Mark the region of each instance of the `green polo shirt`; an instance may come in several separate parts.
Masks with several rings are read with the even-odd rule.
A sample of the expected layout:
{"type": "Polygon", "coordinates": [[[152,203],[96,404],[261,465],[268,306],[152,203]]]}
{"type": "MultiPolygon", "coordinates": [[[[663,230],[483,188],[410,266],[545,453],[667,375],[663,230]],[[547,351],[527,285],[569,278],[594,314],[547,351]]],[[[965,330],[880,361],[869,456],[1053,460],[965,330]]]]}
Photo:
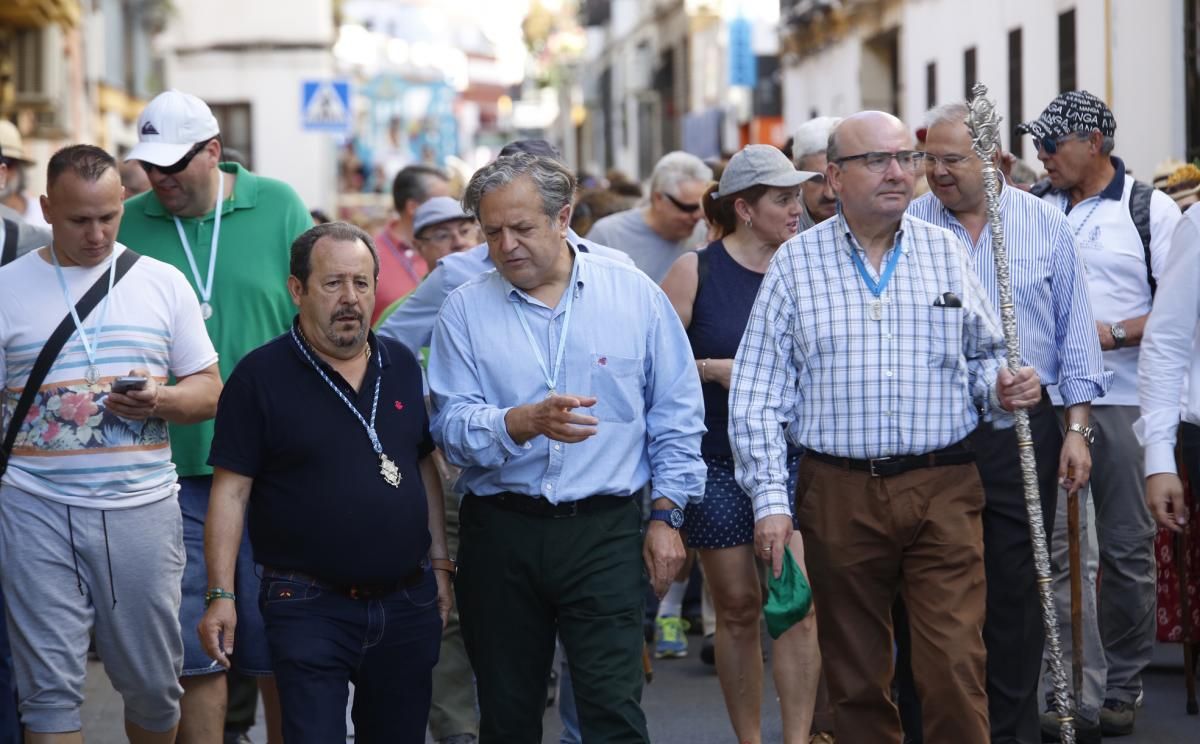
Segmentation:
{"type": "MultiPolygon", "coordinates": [[[[214,313],[205,325],[219,355],[220,374],[225,381],[245,354],[286,331],[296,311],[285,284],[289,275],[290,249],[293,239],[313,225],[307,208],[293,189],[283,182],[255,175],[235,163],[222,163],[220,169],[237,175],[232,195],[222,203],[218,252],[211,300],[214,313]]],[[[168,263],[179,269],[195,289],[196,280],[182,246],[174,220],[151,190],[127,201],[117,240],[139,253],[168,263]]],[[[173,458],[180,477],[210,475],[207,463],[213,432],[213,421],[169,427],[173,458]]],[[[198,218],[180,218],[202,279],[207,282],[215,211],[198,218]]]]}

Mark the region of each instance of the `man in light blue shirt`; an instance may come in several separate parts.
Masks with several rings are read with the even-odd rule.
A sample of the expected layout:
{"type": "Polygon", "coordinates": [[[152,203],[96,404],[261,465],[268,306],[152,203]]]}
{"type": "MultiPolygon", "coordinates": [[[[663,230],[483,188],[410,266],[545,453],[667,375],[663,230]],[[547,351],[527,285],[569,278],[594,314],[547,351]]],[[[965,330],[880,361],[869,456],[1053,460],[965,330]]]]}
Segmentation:
{"type": "Polygon", "coordinates": [[[649,741],[640,704],[644,563],[657,592],[663,593],[682,563],[681,507],[704,492],[705,468],[698,452],[704,429],[699,380],[682,325],[661,290],[636,269],[574,248],[566,239],[574,177],[556,161],[522,153],[500,158],[474,174],[463,203],[480,220],[496,270],[473,278],[446,298],[433,333],[429,367],[434,437],[450,462],[464,468],[456,488],[463,493],[457,591],[464,636],[477,678],[481,718],[480,743],[540,740],[545,680],[552,661],[555,632],[560,634],[571,665],[584,740],[649,741]],[[651,521],[643,541],[636,493],[650,480],[653,484],[651,521]],[[505,617],[504,624],[486,621],[488,615],[505,617]]]}

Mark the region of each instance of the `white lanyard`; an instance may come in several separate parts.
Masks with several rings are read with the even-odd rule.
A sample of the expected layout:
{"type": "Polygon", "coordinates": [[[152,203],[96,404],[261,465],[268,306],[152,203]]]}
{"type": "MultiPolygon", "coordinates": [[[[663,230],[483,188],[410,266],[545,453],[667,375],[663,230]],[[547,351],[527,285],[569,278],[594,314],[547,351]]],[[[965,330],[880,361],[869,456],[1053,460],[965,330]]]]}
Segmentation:
{"type": "Polygon", "coordinates": [[[96,363],[98,344],[106,319],[115,279],[115,248],[110,259],[108,289],[98,323],[94,328],[91,341],[88,338],[71,295],[61,266],[57,258],[53,243],[50,244],[49,250],[63,296],[70,313],[89,362],[85,375],[85,381],[90,385],[96,384],[99,378],[99,372],[96,363]]]}
{"type": "Polygon", "coordinates": [[[578,267],[578,257],[575,257],[574,263],[567,288],[567,299],[563,314],[564,318],[553,369],[549,369],[540,352],[540,346],[535,339],[525,316],[521,301],[515,297],[510,299],[537,362],[543,374],[549,396],[557,393],[556,386],[566,343],[567,333],[571,319],[578,267]]]}
{"type": "Polygon", "coordinates": [[[211,318],[213,311],[211,300],[214,279],[222,212],[224,172],[218,169],[218,186],[216,198],[214,224],[211,241],[210,257],[207,280],[202,282],[194,255],[187,238],[181,221],[177,215],[173,217],[182,246],[189,263],[197,291],[201,300],[201,313],[204,320],[211,318]]]}

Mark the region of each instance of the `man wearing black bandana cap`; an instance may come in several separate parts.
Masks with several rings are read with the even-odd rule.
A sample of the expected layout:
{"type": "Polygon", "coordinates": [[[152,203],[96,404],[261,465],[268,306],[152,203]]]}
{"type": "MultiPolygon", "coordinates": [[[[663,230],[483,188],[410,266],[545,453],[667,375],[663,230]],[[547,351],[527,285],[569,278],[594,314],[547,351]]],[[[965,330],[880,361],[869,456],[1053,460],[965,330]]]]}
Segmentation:
{"type": "MultiPolygon", "coordinates": [[[[1150,660],[1155,638],[1156,571],[1153,549],[1155,524],[1144,502],[1143,453],[1132,427],[1139,415],[1136,381],[1138,348],[1180,211],[1168,196],[1128,176],[1124,162],[1114,155],[1116,121],[1106,103],[1086,91],[1069,91],[1056,97],[1036,120],[1019,125],[1017,132],[1031,134],[1049,177],[1031,191],[1065,212],[1087,271],[1090,296],[1106,367],[1115,374],[1107,395],[1092,401],[1093,463],[1090,492],[1094,498],[1100,564],[1104,577],[1103,592],[1096,593],[1096,565],[1084,566],[1084,675],[1079,715],[1086,720],[1099,720],[1104,737],[1130,734],[1142,692],[1141,674],[1150,660]]],[[[1070,655],[1070,634],[1065,499],[1061,499],[1051,548],[1063,649],[1070,655]]],[[[1052,715],[1043,717],[1043,732],[1058,729],[1052,715]]],[[[1086,512],[1081,500],[1081,535],[1086,542],[1086,512]]],[[[1051,391],[1056,404],[1062,401],[1051,391]]]]}

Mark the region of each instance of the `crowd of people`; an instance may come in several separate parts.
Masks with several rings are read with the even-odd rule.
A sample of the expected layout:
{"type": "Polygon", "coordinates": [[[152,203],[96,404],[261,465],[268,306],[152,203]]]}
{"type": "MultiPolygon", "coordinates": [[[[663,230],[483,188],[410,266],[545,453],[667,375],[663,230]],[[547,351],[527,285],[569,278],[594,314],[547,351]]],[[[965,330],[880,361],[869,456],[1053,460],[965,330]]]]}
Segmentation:
{"type": "MultiPolygon", "coordinates": [[[[650,741],[641,699],[647,660],[687,655],[684,597],[699,562],[711,654],[736,741],[762,742],[764,616],[785,742],[1030,744],[1058,740],[1061,714],[1051,706],[1040,595],[1013,412],[1028,411],[1061,631],[1068,640],[1072,608],[1082,615],[1082,682],[1069,711],[1081,743],[1133,732],[1155,638],[1155,532],[1186,528],[1188,508],[1174,453],[1180,435],[1190,476],[1200,479],[1200,298],[1200,211],[1180,212],[1200,191],[1200,170],[1178,163],[1153,186],[1134,179],[1117,155],[1114,112],[1087,91],[1067,91],[1018,131],[1031,136],[1046,176],[1032,179],[1003,151],[990,164],[1006,174],[992,205],[963,102],[934,107],[915,130],[892,115],[871,110],[806,122],[783,149],[754,143],[713,164],[681,151],[664,155],[643,188],[618,174],[578,180],[547,141],[516,140],[460,187],[436,167],[406,166],[392,180],[394,216],[374,229],[314,217],[289,185],[248,170],[224,145],[206,102],[174,90],[152,99],[138,118],[139,141],[122,163],[94,145],[68,145],[49,160],[39,226],[23,211],[0,207],[0,433],[0,582],[7,632],[0,647],[0,742],[79,743],[88,648],[94,649],[122,699],[129,741],[192,744],[244,741],[260,694],[271,744],[344,741],[348,705],[359,742],[540,743],[549,675],[559,654],[563,744],[650,741]],[[1007,359],[989,206],[1003,225],[1021,356],[1007,359]],[[1080,567],[1068,559],[1068,494],[1093,504],[1080,567]],[[658,599],[649,647],[645,638],[647,586],[658,599]],[[1070,572],[1082,573],[1083,607],[1070,607],[1070,572]]],[[[25,161],[18,134],[0,122],[0,188],[25,161]]]]}

